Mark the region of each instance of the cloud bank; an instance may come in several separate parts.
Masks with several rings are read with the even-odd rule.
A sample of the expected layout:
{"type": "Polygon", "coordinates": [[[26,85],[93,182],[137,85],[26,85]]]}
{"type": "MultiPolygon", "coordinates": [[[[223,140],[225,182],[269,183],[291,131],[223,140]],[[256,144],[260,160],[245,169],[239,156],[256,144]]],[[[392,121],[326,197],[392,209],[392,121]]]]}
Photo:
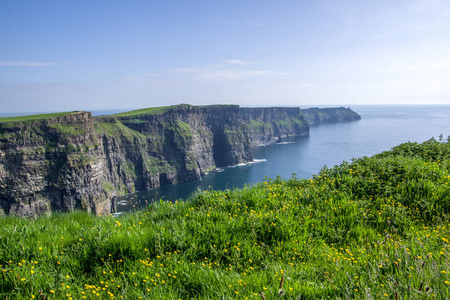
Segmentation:
{"type": "Polygon", "coordinates": [[[56,64],[52,62],[41,62],[23,61],[0,61],[0,66],[11,66],[28,67],[32,67],[51,66],[56,64]]]}

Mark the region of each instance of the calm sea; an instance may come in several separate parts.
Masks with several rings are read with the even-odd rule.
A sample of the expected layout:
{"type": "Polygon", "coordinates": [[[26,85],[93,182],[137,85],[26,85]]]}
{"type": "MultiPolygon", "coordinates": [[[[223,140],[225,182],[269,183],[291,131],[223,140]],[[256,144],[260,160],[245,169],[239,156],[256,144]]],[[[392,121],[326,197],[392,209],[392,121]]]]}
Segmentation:
{"type": "Polygon", "coordinates": [[[290,178],[294,172],[298,178],[309,178],[318,173],[324,165],[331,167],[352,159],[376,154],[388,150],[401,143],[408,142],[422,142],[433,137],[438,139],[441,134],[446,138],[450,135],[450,105],[446,106],[352,106],[351,108],[362,116],[362,120],[351,122],[315,125],[310,128],[310,135],[306,137],[292,137],[284,140],[283,144],[274,144],[253,149],[255,159],[254,163],[220,169],[203,176],[202,181],[165,186],[148,191],[144,191],[119,197],[117,204],[117,213],[140,207],[159,199],[170,201],[186,199],[195,192],[211,189],[232,189],[259,182],[265,178],[275,178],[279,176],[283,178],[290,178]]]}

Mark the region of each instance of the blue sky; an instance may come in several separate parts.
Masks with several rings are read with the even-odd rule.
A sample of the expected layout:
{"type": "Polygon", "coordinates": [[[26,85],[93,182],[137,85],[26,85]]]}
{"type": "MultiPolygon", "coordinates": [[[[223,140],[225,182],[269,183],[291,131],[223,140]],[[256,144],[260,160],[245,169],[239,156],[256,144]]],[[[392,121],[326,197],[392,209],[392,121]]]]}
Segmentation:
{"type": "Polygon", "coordinates": [[[450,104],[450,2],[446,0],[419,0],[397,1],[393,0],[361,1],[320,0],[314,1],[233,1],[120,1],[116,0],[70,1],[1,0],[0,5],[0,113],[137,108],[185,103],[194,104],[232,103],[246,106],[315,105],[396,104],[450,104]]]}

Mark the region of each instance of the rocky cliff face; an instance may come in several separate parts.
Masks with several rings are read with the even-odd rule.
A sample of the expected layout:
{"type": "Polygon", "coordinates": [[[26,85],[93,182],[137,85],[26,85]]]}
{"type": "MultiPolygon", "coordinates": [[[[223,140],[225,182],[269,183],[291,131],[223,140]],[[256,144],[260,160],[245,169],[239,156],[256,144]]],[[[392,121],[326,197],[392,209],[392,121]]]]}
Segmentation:
{"type": "Polygon", "coordinates": [[[301,109],[301,113],[310,124],[330,123],[360,120],[361,119],[360,115],[355,112],[349,108],[339,107],[337,108],[315,108],[301,109]]]}
{"type": "Polygon", "coordinates": [[[240,108],[236,105],[191,106],[186,104],[171,107],[146,109],[110,116],[94,117],[88,112],[77,112],[32,118],[0,120],[0,215],[7,214],[30,216],[58,211],[85,210],[100,214],[110,213],[114,208],[114,200],[117,195],[156,187],[163,185],[200,180],[202,175],[217,167],[229,166],[254,160],[251,145],[264,145],[289,135],[309,135],[309,125],[303,115],[312,123],[357,119],[358,115],[349,110],[342,109],[310,109],[300,112],[300,108],[240,108]]]}
{"type": "Polygon", "coordinates": [[[238,106],[208,106],[200,107],[180,105],[161,113],[141,114],[128,116],[106,117],[96,119],[95,127],[103,146],[107,168],[107,181],[119,187],[119,192],[131,192],[135,190],[143,190],[163,185],[200,180],[202,175],[219,166],[228,166],[254,160],[247,132],[240,118],[238,106]]]}
{"type": "Polygon", "coordinates": [[[52,211],[64,211],[78,209],[83,209],[100,213],[109,211],[111,205],[110,201],[112,194],[102,189],[101,183],[102,165],[102,152],[98,145],[97,137],[93,127],[91,114],[86,112],[77,112],[42,120],[0,123],[0,215],[5,213],[23,216],[31,216],[52,211]]]}
{"type": "Polygon", "coordinates": [[[276,142],[278,140],[284,137],[292,135],[309,135],[309,125],[300,112],[300,108],[296,107],[289,108],[283,107],[270,107],[268,108],[241,108],[240,112],[242,119],[246,124],[252,145],[257,146],[265,145],[276,142]]]}
{"type": "Polygon", "coordinates": [[[156,112],[131,114],[127,116],[92,117],[90,113],[84,112],[71,113],[46,119],[0,123],[0,214],[10,214],[29,216],[55,211],[68,211],[76,209],[83,209],[97,213],[109,213],[114,205],[111,201],[115,195],[152,188],[162,185],[199,180],[207,171],[219,166],[228,166],[253,160],[249,137],[245,125],[241,119],[238,106],[214,106],[196,107],[185,105],[180,105],[156,112]]]}

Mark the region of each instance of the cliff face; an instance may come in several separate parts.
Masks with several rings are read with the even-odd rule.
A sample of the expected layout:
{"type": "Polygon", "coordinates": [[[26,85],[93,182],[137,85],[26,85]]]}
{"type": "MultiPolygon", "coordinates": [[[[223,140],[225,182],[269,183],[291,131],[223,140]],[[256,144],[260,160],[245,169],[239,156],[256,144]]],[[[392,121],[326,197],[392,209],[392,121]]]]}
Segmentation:
{"type": "Polygon", "coordinates": [[[290,135],[309,135],[309,125],[304,116],[313,123],[358,119],[359,115],[347,109],[310,109],[301,111],[297,108],[240,108],[236,105],[190,106],[186,104],[171,107],[146,109],[110,116],[94,117],[88,112],[76,112],[42,117],[7,120],[0,120],[0,214],[11,214],[23,216],[32,216],[53,211],[67,211],[81,209],[100,214],[110,213],[114,208],[114,200],[117,195],[156,187],[163,185],[200,180],[202,175],[217,167],[229,166],[254,160],[251,145],[263,145],[275,142],[282,137],[290,135]]]}
{"type": "Polygon", "coordinates": [[[97,212],[109,212],[111,194],[101,188],[102,155],[93,126],[91,113],[79,112],[64,115],[45,120],[0,123],[0,214],[6,213],[23,216],[30,216],[56,210],[61,211],[80,209],[97,212]]]}
{"type": "Polygon", "coordinates": [[[0,123],[0,214],[12,214],[24,216],[31,216],[53,211],[68,211],[76,209],[83,209],[97,213],[109,213],[114,205],[111,201],[115,195],[152,188],[162,185],[199,180],[207,171],[219,166],[228,166],[253,160],[249,137],[245,126],[241,119],[238,106],[213,106],[197,107],[181,105],[152,113],[143,113],[127,116],[92,117],[90,113],[80,112],[39,120],[8,122],[0,123]]]}
{"type": "Polygon", "coordinates": [[[281,138],[291,135],[309,135],[309,125],[300,112],[300,108],[296,107],[291,108],[281,107],[270,107],[268,108],[241,108],[240,112],[242,119],[246,124],[252,145],[255,146],[266,145],[275,142],[281,138]]]}
{"type": "Polygon", "coordinates": [[[163,185],[200,180],[202,175],[218,166],[228,166],[254,160],[247,132],[240,118],[238,106],[210,106],[200,107],[181,105],[161,113],[121,116],[115,118],[105,117],[96,119],[95,127],[103,146],[107,168],[107,181],[119,187],[119,191],[131,192],[135,190],[143,190],[163,185]]]}
{"type": "Polygon", "coordinates": [[[340,107],[338,108],[315,108],[301,109],[301,113],[310,124],[330,123],[360,120],[361,119],[360,115],[355,112],[349,108],[340,107]]]}

